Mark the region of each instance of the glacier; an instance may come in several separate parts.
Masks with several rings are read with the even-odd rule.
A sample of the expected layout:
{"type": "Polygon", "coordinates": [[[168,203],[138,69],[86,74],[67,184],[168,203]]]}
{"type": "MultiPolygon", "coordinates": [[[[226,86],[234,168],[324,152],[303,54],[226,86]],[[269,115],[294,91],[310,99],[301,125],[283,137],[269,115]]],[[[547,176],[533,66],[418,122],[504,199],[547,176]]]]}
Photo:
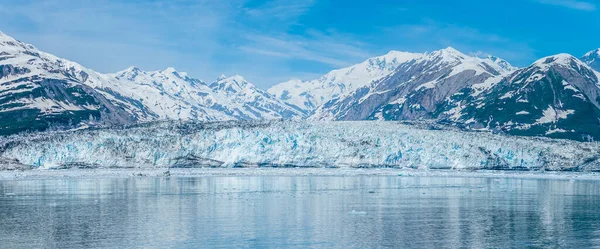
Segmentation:
{"type": "Polygon", "coordinates": [[[0,137],[0,169],[31,168],[40,169],[81,168],[144,168],[261,167],[383,168],[491,170],[600,171],[600,148],[597,143],[530,137],[508,136],[486,132],[469,132],[428,123],[353,121],[343,122],[274,120],[276,121],[168,122],[156,122],[125,126],[25,134],[0,137]]]}

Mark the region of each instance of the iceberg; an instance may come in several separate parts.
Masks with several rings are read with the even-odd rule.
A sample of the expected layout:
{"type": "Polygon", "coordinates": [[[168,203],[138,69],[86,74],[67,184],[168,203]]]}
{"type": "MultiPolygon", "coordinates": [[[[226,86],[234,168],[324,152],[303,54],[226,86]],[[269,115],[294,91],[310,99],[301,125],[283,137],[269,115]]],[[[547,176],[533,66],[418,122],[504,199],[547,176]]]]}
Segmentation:
{"type": "Polygon", "coordinates": [[[344,122],[264,120],[259,121],[188,122],[172,121],[156,122],[127,126],[25,134],[0,137],[0,168],[35,168],[44,169],[77,168],[148,168],[253,167],[393,168],[430,169],[493,170],[600,171],[600,148],[597,143],[591,143],[544,138],[508,136],[486,132],[475,132],[398,122],[354,121],[344,122]]]}

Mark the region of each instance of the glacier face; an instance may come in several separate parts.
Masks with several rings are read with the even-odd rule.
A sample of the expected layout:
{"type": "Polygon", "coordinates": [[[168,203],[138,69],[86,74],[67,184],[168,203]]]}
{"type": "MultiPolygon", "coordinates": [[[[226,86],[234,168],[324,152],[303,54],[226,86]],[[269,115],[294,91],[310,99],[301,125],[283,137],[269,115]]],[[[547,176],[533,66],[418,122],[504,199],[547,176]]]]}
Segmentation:
{"type": "Polygon", "coordinates": [[[107,129],[92,129],[63,132],[41,133],[0,138],[0,162],[9,167],[16,165],[37,168],[104,167],[162,168],[171,167],[388,167],[430,169],[457,169],[576,170],[581,171],[600,170],[600,148],[597,143],[584,143],[572,141],[517,137],[445,129],[437,130],[395,122],[373,122],[365,121],[343,122],[279,121],[228,121],[204,123],[182,122],[167,122],[149,123],[127,127],[107,129]]]}

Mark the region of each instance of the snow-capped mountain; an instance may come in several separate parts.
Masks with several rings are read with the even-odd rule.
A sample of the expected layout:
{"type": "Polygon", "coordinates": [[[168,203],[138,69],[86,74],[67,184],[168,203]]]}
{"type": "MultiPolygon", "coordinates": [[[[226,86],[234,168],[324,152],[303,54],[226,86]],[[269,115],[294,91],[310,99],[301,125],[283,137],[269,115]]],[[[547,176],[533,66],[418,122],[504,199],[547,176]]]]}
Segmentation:
{"type": "Polygon", "coordinates": [[[125,97],[111,91],[119,85],[103,75],[85,68],[78,64],[38,50],[34,46],[20,42],[0,32],[0,133],[8,134],[25,130],[43,130],[53,127],[70,127],[101,124],[125,124],[145,119],[151,118],[152,114],[136,100],[125,97]]]}
{"type": "Polygon", "coordinates": [[[582,61],[589,65],[589,66],[597,71],[600,71],[600,48],[595,50],[594,50],[587,53],[582,57],[579,59],[582,61]]]}
{"type": "Polygon", "coordinates": [[[173,67],[160,71],[146,72],[134,67],[108,75],[123,84],[116,90],[122,95],[138,100],[161,119],[194,120],[221,120],[244,119],[268,119],[289,118],[300,116],[301,112],[277,100],[272,96],[256,87],[239,76],[228,77],[222,76],[212,83],[208,84],[200,80],[189,77],[186,73],[176,71],[173,67]]]}
{"type": "Polygon", "coordinates": [[[419,58],[422,54],[392,51],[387,54],[382,56],[371,58],[361,63],[349,67],[331,71],[318,79],[307,81],[293,80],[276,85],[268,89],[268,92],[274,95],[279,99],[284,101],[289,104],[296,106],[308,113],[312,111],[329,100],[340,97],[358,88],[365,86],[390,74],[401,64],[419,58]]]}
{"type": "Polygon", "coordinates": [[[511,65],[509,62],[501,58],[494,56],[490,55],[486,57],[486,59],[501,67],[505,71],[510,72],[515,71],[520,68],[511,65]]]}
{"type": "Polygon", "coordinates": [[[210,85],[179,72],[172,68],[160,71],[146,72],[134,67],[114,74],[102,74],[86,68],[76,63],[39,50],[33,46],[16,40],[0,32],[0,134],[8,134],[28,130],[45,130],[49,128],[73,128],[97,125],[131,124],[136,122],[163,119],[193,120],[271,119],[288,118],[301,116],[301,112],[259,89],[239,76],[227,78],[223,76],[210,85]]]}
{"type": "Polygon", "coordinates": [[[276,97],[248,82],[242,77],[238,75],[231,77],[226,77],[223,75],[214,82],[209,85],[215,95],[222,100],[226,100],[229,105],[233,106],[237,105],[236,109],[234,113],[241,109],[240,114],[236,114],[237,119],[265,119],[282,118],[286,119],[293,118],[299,118],[303,116],[302,110],[276,99],[276,97]]]}
{"type": "Polygon", "coordinates": [[[450,47],[445,49],[423,54],[412,59],[399,64],[391,74],[358,89],[349,94],[332,100],[319,107],[311,118],[317,120],[400,120],[427,119],[434,118],[438,107],[442,102],[462,89],[472,87],[504,74],[510,73],[514,68],[503,60],[493,57],[483,59],[466,55],[450,47]]]}
{"type": "Polygon", "coordinates": [[[172,68],[156,71],[144,71],[134,67],[112,74],[101,74],[70,61],[39,50],[33,46],[16,40],[0,32],[0,135],[30,130],[64,129],[103,125],[129,124],[158,120],[183,120],[202,121],[306,118],[309,114],[311,120],[415,120],[426,119],[458,126],[467,129],[495,131],[509,134],[543,136],[581,140],[600,140],[600,74],[597,70],[600,64],[600,49],[589,52],[581,60],[567,54],[560,54],[543,58],[523,69],[517,69],[504,60],[493,56],[482,58],[466,55],[451,47],[427,53],[410,53],[393,51],[383,56],[372,58],[353,66],[333,71],[316,80],[284,82],[264,92],[240,76],[221,77],[209,83],[189,76],[172,68]]]}
{"type": "Polygon", "coordinates": [[[451,97],[439,110],[439,118],[455,123],[464,123],[465,127],[473,129],[494,130],[516,135],[531,135],[582,140],[600,140],[600,74],[578,59],[568,54],[559,54],[540,59],[528,67],[521,69],[510,75],[500,78],[494,78],[487,82],[471,89],[465,89],[451,97]]]}

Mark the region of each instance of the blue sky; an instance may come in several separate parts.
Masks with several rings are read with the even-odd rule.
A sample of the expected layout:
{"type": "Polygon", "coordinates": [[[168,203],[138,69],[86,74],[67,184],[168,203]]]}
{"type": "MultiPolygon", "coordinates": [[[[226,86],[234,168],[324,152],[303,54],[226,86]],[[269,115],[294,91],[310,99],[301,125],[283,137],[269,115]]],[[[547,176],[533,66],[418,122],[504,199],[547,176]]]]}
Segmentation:
{"type": "Polygon", "coordinates": [[[118,1],[109,0],[0,0],[0,30],[20,40],[33,44],[39,48],[101,72],[115,72],[134,65],[146,70],[157,70],[171,66],[208,82],[223,74],[239,74],[262,88],[293,78],[313,79],[333,69],[351,65],[370,57],[384,54],[391,50],[418,52],[431,51],[451,46],[468,54],[492,54],[503,58],[518,66],[525,66],[540,57],[563,52],[579,56],[590,50],[600,47],[600,2],[596,0],[508,0],[470,1],[385,0],[367,1],[337,0],[125,0],[118,1]]]}

